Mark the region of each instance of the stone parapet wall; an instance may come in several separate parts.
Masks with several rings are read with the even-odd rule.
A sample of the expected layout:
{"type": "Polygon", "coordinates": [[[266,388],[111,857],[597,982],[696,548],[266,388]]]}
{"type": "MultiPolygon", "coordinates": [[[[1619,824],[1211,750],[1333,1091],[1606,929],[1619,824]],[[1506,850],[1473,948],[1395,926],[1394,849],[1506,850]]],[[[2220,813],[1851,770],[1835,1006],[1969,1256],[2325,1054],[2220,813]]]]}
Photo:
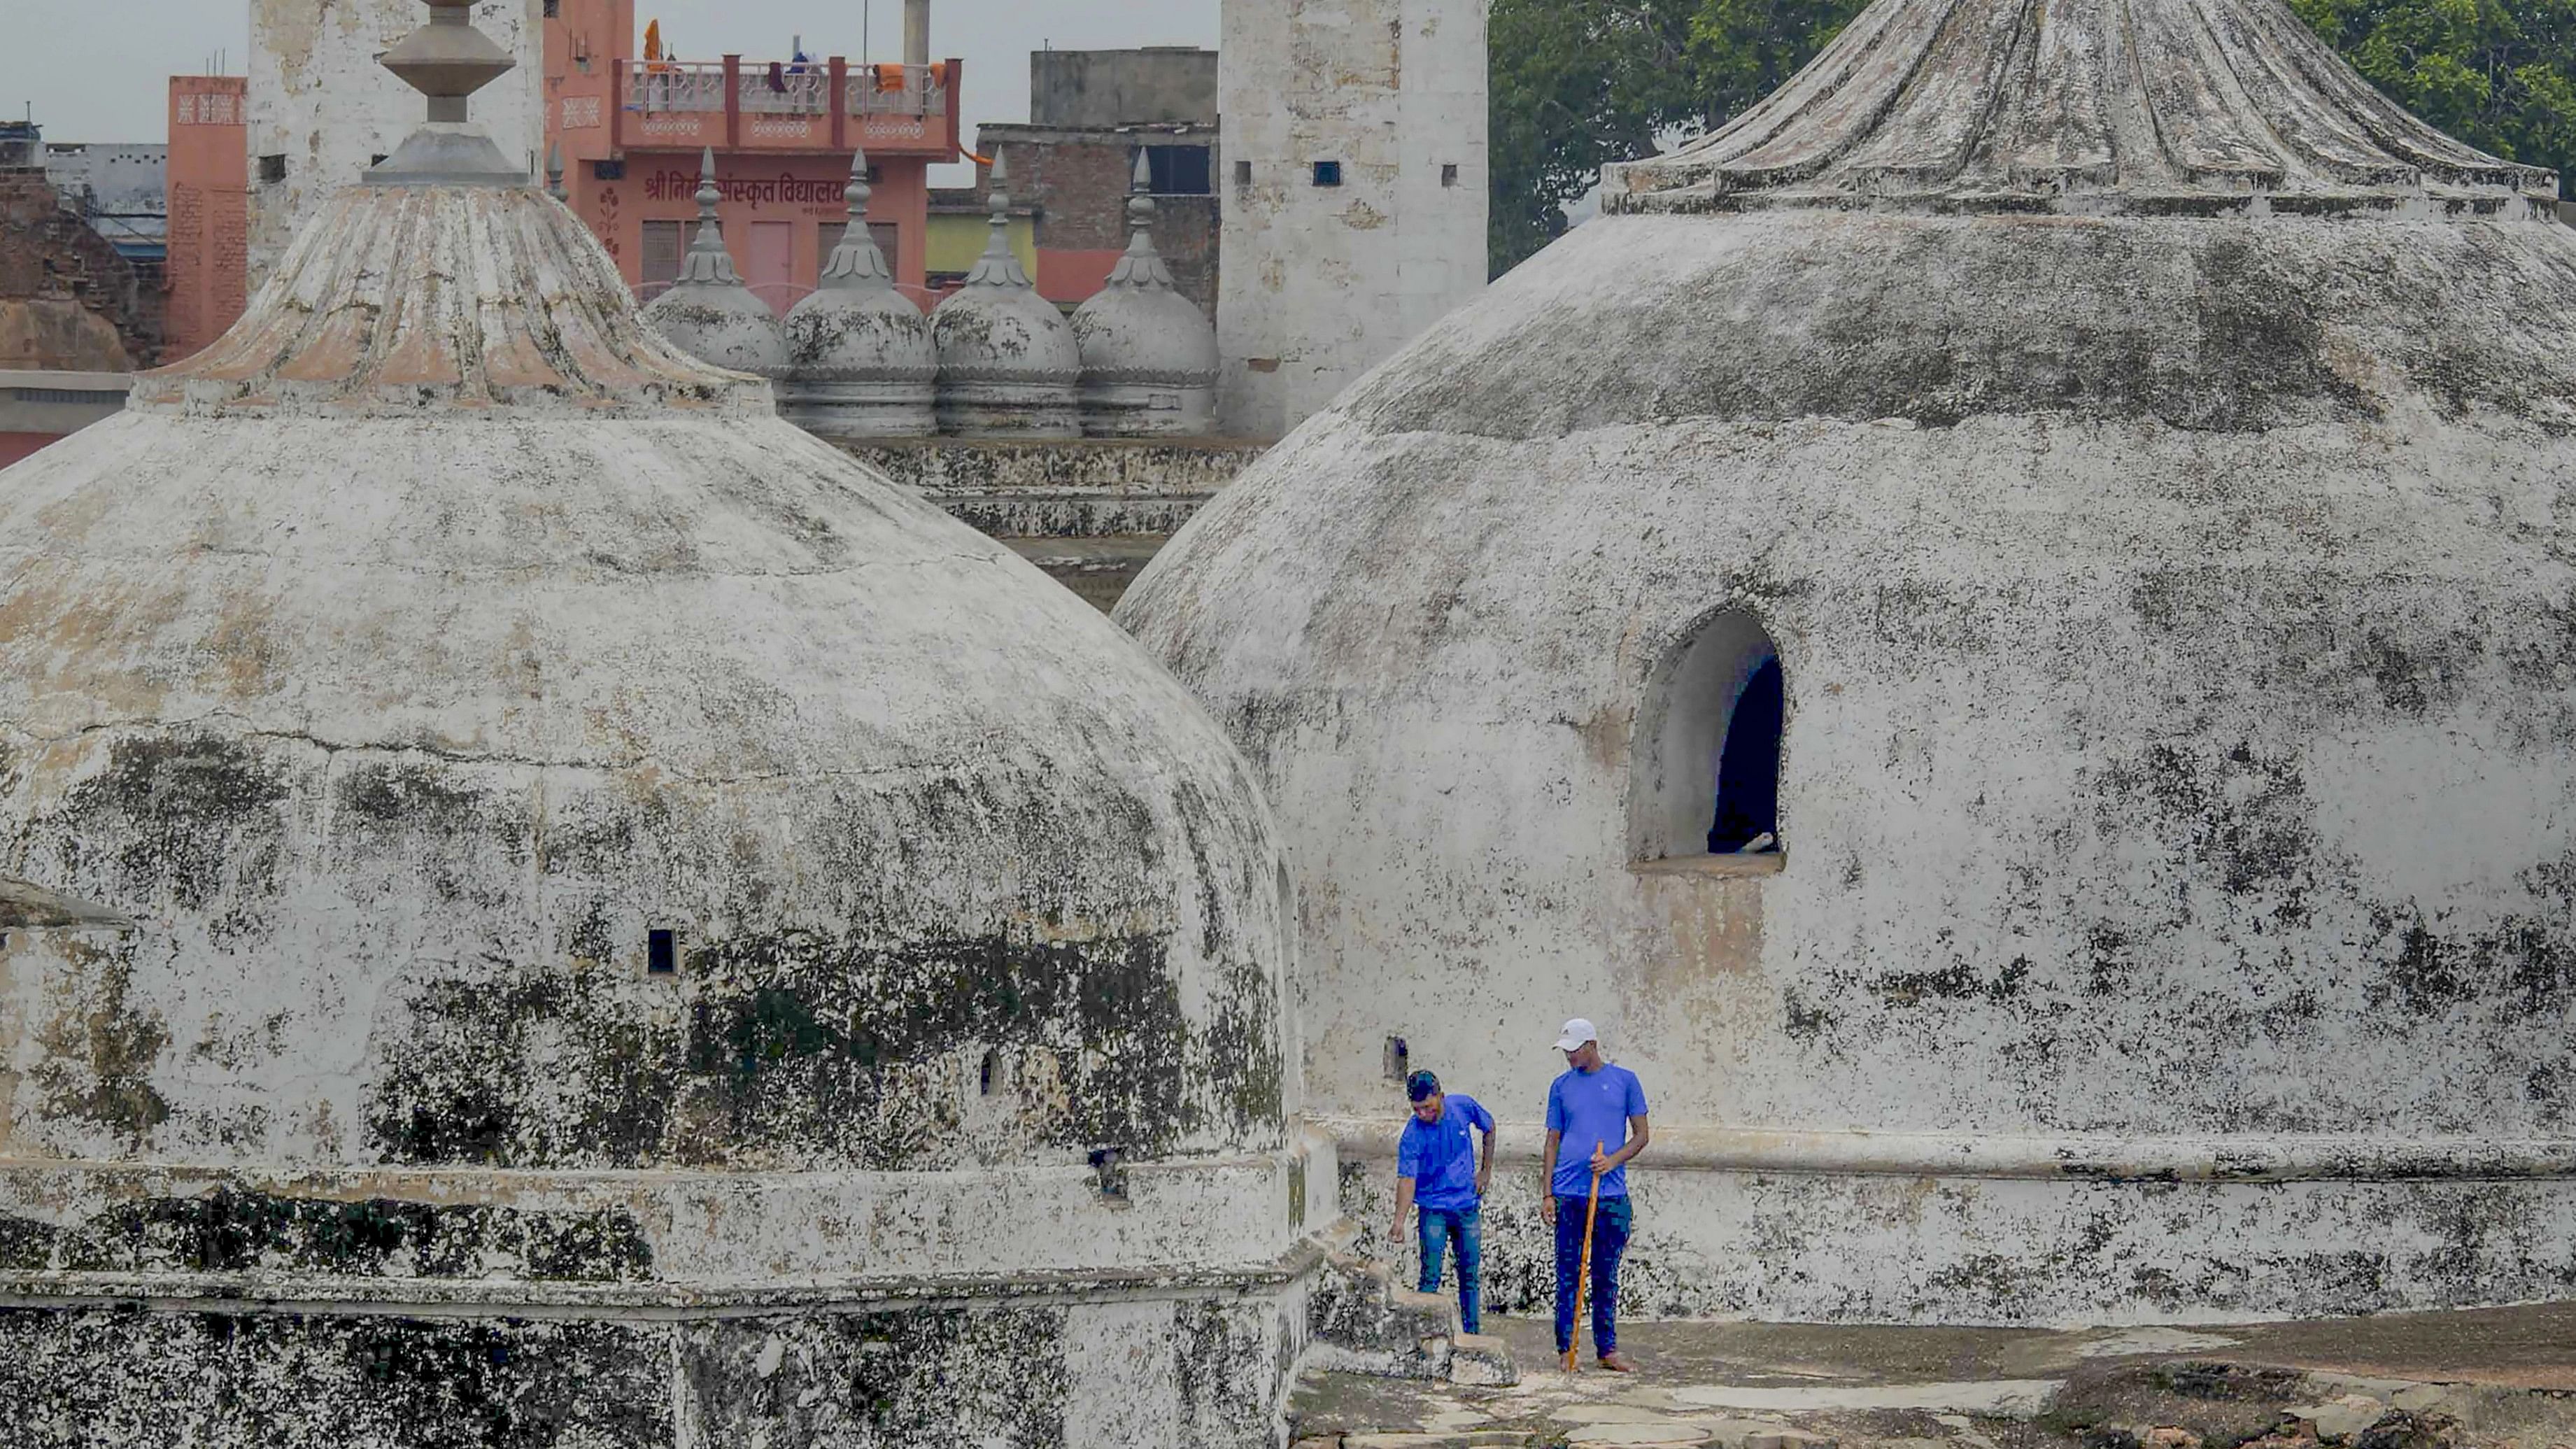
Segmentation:
{"type": "MultiPolygon", "coordinates": [[[[1623,1318],[1748,1317],[1767,1321],[2062,1326],[2322,1317],[2564,1299],[2576,1290],[2563,1245],[2576,1230],[2576,1175],[2490,1181],[2355,1174],[2284,1182],[2093,1180],[1653,1167],[1651,1155],[1632,1171],[1633,1236],[1620,1279],[1623,1318]]],[[[1541,1216],[1535,1160],[1500,1163],[1483,1214],[1486,1312],[1546,1317],[1554,1295],[1553,1230],[1541,1216]]],[[[1347,1153],[1339,1187],[1350,1212],[1365,1224],[1392,1220],[1393,1160],[1347,1153]]],[[[1395,1249],[1398,1274],[1412,1270],[1410,1242],[1395,1249]]],[[[1361,1251],[1388,1253],[1384,1238],[1363,1233],[1361,1251]]],[[[1537,1145],[1523,1133],[1520,1158],[1537,1145]]]]}
{"type": "Polygon", "coordinates": [[[1267,443],[1233,439],[1028,442],[945,438],[840,444],[858,460],[929,498],[978,530],[1003,541],[1095,606],[1109,610],[1174,532],[1269,448],[1267,443]]]}

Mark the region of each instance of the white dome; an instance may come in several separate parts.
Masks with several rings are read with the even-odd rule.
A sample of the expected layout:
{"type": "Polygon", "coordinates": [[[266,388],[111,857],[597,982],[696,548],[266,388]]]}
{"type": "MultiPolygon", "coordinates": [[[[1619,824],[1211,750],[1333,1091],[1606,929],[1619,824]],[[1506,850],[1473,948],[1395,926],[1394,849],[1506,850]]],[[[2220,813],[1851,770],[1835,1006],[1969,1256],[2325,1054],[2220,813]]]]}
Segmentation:
{"type": "Polygon", "coordinates": [[[2236,8],[2214,34],[2193,6],[2079,4],[2032,41],[2015,4],[1881,0],[1784,91],[1705,143],[1615,179],[1608,208],[1358,384],[1206,507],[1128,593],[1117,614],[1234,729],[1288,828],[1301,880],[1308,1075],[1324,1111],[1380,1116],[1387,1040],[1526,1120],[1563,1064],[1545,1049],[1557,1019],[1590,1016],[1654,1105],[1637,1262],[1664,1310],[1993,1321],[2220,1313],[2324,1314],[2564,1296],[2557,1245],[2576,1229],[2576,756],[2576,453],[2576,234],[2553,219],[2554,177],[2480,156],[2394,111],[2280,7],[2236,8]],[[1768,666],[1786,724],[1746,717],[1768,666]]]}
{"type": "Polygon", "coordinates": [[[644,308],[643,320],[672,343],[708,365],[771,379],[784,375],[790,356],[778,319],[768,305],[740,283],[700,283],[684,281],[674,284],[644,308]]]}
{"type": "Polygon", "coordinates": [[[724,243],[715,210],[721,194],[715,189],[713,152],[709,148],[702,162],[702,185],[696,197],[700,210],[698,225],[678,279],[644,309],[644,320],[671,342],[704,363],[775,380],[787,372],[788,350],[776,313],[741,282],[724,243]]]}
{"type": "Polygon", "coordinates": [[[829,438],[928,436],[935,431],[934,386],[939,364],[927,317],[900,292],[865,220],[869,194],[863,152],[854,159],[849,218],[842,240],[824,264],[818,289],[799,302],[784,319],[790,374],[779,390],[782,417],[829,438]]]}
{"type": "MultiPolygon", "coordinates": [[[[575,1201],[584,1171],[696,1171],[725,1214],[708,1231],[751,1262],[780,1173],[905,1171],[925,1224],[942,1214],[938,1169],[978,1168],[977,1194],[1046,1202],[1102,1146],[1142,1162],[1278,1152],[1291,1108],[1278,851],[1242,762],[1172,680],[1094,610],[1000,546],[769,414],[765,385],[691,362],[641,329],[612,264],[568,211],[528,190],[352,191],[316,219],[239,327],[195,360],[138,380],[131,408],[0,475],[0,826],[16,874],[120,908],[141,923],[109,982],[20,941],[16,977],[40,1018],[150,1020],[106,1098],[42,1090],[87,1056],[0,1077],[0,1157],[433,1174],[510,1167],[575,1201]],[[504,294],[456,287],[454,258],[487,251],[504,294]],[[655,932],[673,933],[672,979],[646,975],[655,932]],[[772,1173],[737,1203],[724,1175],[772,1173]]],[[[1242,1258],[1247,1220],[1286,1240],[1267,1176],[1235,1189],[1178,1167],[1189,1216],[1127,1237],[1066,1229],[1012,1234],[968,1254],[885,1227],[893,1264],[1096,1270],[1242,1258]]]]}
{"type": "Polygon", "coordinates": [[[1063,313],[1039,293],[1011,248],[1008,233],[1008,201],[997,166],[990,198],[991,229],[987,247],[962,288],[937,306],[930,321],[939,365],[938,408],[943,433],[1067,438],[1081,435],[1076,405],[1082,354],[1063,313]]]}

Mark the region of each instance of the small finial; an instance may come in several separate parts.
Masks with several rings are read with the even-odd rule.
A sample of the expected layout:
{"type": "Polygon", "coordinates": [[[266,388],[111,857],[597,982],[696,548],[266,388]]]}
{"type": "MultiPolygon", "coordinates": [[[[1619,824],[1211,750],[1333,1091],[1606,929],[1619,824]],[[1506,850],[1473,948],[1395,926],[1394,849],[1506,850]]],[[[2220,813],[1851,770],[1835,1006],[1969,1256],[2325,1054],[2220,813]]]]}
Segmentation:
{"type": "Polygon", "coordinates": [[[966,279],[968,285],[1007,286],[1028,289],[1034,286],[1011,244],[1008,232],[1010,199],[1005,189],[1007,180],[1004,161],[998,152],[990,169],[990,228],[987,247],[966,279]]]}
{"type": "Polygon", "coordinates": [[[848,215],[854,223],[863,219],[872,195],[872,188],[867,180],[868,165],[864,150],[860,148],[854,154],[850,183],[845,189],[844,196],[848,206],[848,215]]]}
{"type": "Polygon", "coordinates": [[[546,163],[547,187],[549,195],[559,201],[569,202],[569,191],[564,182],[565,164],[561,144],[559,140],[550,145],[546,163]]]}
{"type": "Polygon", "coordinates": [[[1152,199],[1152,182],[1149,152],[1140,147],[1137,151],[1128,210],[1131,227],[1140,230],[1150,227],[1155,213],[1155,204],[1152,199]]]}
{"type": "Polygon", "coordinates": [[[675,284],[741,286],[722,236],[717,207],[723,196],[716,179],[716,167],[712,146],[703,151],[701,181],[695,197],[699,210],[698,226],[675,284]]]}
{"type": "Polygon", "coordinates": [[[1128,207],[1132,241],[1107,278],[1110,286],[1146,289],[1175,287],[1175,280],[1154,245],[1151,229],[1156,209],[1151,194],[1151,168],[1148,152],[1138,148],[1128,207]]]}
{"type": "Polygon", "coordinates": [[[893,288],[894,278],[864,217],[873,191],[866,179],[867,163],[863,149],[854,155],[851,179],[844,193],[848,206],[848,221],[840,241],[820,272],[821,289],[893,288]]]}

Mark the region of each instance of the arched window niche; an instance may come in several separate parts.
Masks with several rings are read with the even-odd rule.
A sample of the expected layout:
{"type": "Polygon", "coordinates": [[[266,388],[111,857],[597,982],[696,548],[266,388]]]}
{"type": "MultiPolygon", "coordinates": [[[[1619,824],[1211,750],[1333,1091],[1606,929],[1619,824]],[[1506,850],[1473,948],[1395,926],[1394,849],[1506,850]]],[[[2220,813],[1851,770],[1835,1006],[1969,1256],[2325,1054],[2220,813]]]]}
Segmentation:
{"type": "Polygon", "coordinates": [[[1779,813],[1779,785],[1786,717],[1786,678],[1778,647],[1753,614],[1737,607],[1709,614],[1678,636],[1649,675],[1631,739],[1631,868],[1650,873],[1773,874],[1785,867],[1785,851],[1779,813]]]}

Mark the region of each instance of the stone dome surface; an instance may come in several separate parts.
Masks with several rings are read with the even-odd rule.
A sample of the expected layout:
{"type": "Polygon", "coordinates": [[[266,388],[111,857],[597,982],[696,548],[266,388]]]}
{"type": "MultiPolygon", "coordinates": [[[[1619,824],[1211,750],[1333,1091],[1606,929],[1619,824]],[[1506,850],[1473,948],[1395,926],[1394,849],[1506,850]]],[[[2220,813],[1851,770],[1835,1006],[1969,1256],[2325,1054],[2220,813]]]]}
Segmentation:
{"type": "Polygon", "coordinates": [[[1058,307],[1039,293],[1011,247],[1008,234],[1009,200],[997,165],[990,194],[991,226],[988,245],[961,289],[942,301],[932,314],[931,327],[938,361],[940,427],[948,433],[1073,437],[1081,431],[1075,407],[1083,360],[1074,334],[1058,307]]]}
{"type": "Polygon", "coordinates": [[[1664,1310],[2036,1322],[2214,1311],[2313,1313],[2564,1296],[2556,1239],[2575,1226],[2576,1018],[2576,524],[2576,235],[2551,219],[2554,176],[2473,153],[2395,110],[2270,0],[1880,3],[1775,97],[1704,142],[1613,176],[1608,212],[1512,273],[1313,419],[1179,533],[1118,610],[1234,733],[1287,827],[1304,908],[1300,998],[1316,1107],[1376,1132],[1388,1039],[1526,1125],[1562,1062],[1546,1049],[1559,1019],[1590,1015],[1654,1102],[1637,1259],[1664,1310]],[[1724,635],[1776,654],[1785,690],[1774,854],[1716,855],[1665,826],[1675,800],[1707,830],[1709,762],[1734,696],[1688,686],[1699,645],[1724,635]]]}
{"type": "Polygon", "coordinates": [[[819,287],[792,308],[783,322],[788,353],[787,377],[780,387],[781,414],[790,421],[828,437],[927,436],[936,429],[933,408],[938,359],[926,315],[897,288],[890,268],[865,221],[869,195],[864,153],[857,155],[847,196],[851,210],[842,239],[822,268],[819,287]]]}
{"type": "Polygon", "coordinates": [[[652,335],[600,244],[467,122],[465,97],[495,65],[464,0],[429,0],[431,22],[387,54],[430,99],[431,122],[309,225],[237,327],[205,354],[137,381],[131,409],[0,474],[0,1294],[0,1436],[114,1449],[282,1444],[1129,1443],[1156,1449],[1270,1446],[1314,1274],[1305,1211],[1336,1220],[1330,1143],[1299,1133],[1281,853],[1244,763],[1174,682],[1093,610],[1007,551],[773,415],[768,383],[701,363],[652,335]]]}
{"type": "Polygon", "coordinates": [[[7,1154],[73,1160],[550,1170],[1031,1168],[1111,1146],[1139,1159],[1278,1149],[1288,1108],[1277,861],[1265,810],[1228,745],[1171,681],[1091,609],[1009,553],[768,414],[764,385],[694,364],[641,330],[609,263],[567,211],[530,191],[353,191],[306,233],[243,324],[208,354],[138,384],[133,410],[0,475],[1,843],[14,874],[108,902],[147,923],[128,944],[17,978],[40,1005],[100,1012],[105,1037],[52,1038],[0,1117],[7,1154]],[[668,932],[672,976],[648,974],[653,932],[668,932]],[[455,282],[475,255],[499,259],[475,291],[455,282]]]}
{"type": "Polygon", "coordinates": [[[1132,240],[1101,291],[1078,307],[1070,322],[1082,358],[1084,430],[1102,436],[1196,435],[1210,431],[1214,421],[1214,390],[1219,368],[1219,349],[1213,323],[1180,291],[1150,236],[1154,205],[1146,191],[1151,173],[1143,152],[1138,153],[1137,192],[1130,201],[1132,240]]]}
{"type": "Polygon", "coordinates": [[[1199,387],[1213,386],[1219,362],[1214,327],[1193,301],[1166,287],[1123,286],[1114,281],[1079,308],[1070,320],[1078,342],[1085,382],[1162,383],[1199,387]]]}

